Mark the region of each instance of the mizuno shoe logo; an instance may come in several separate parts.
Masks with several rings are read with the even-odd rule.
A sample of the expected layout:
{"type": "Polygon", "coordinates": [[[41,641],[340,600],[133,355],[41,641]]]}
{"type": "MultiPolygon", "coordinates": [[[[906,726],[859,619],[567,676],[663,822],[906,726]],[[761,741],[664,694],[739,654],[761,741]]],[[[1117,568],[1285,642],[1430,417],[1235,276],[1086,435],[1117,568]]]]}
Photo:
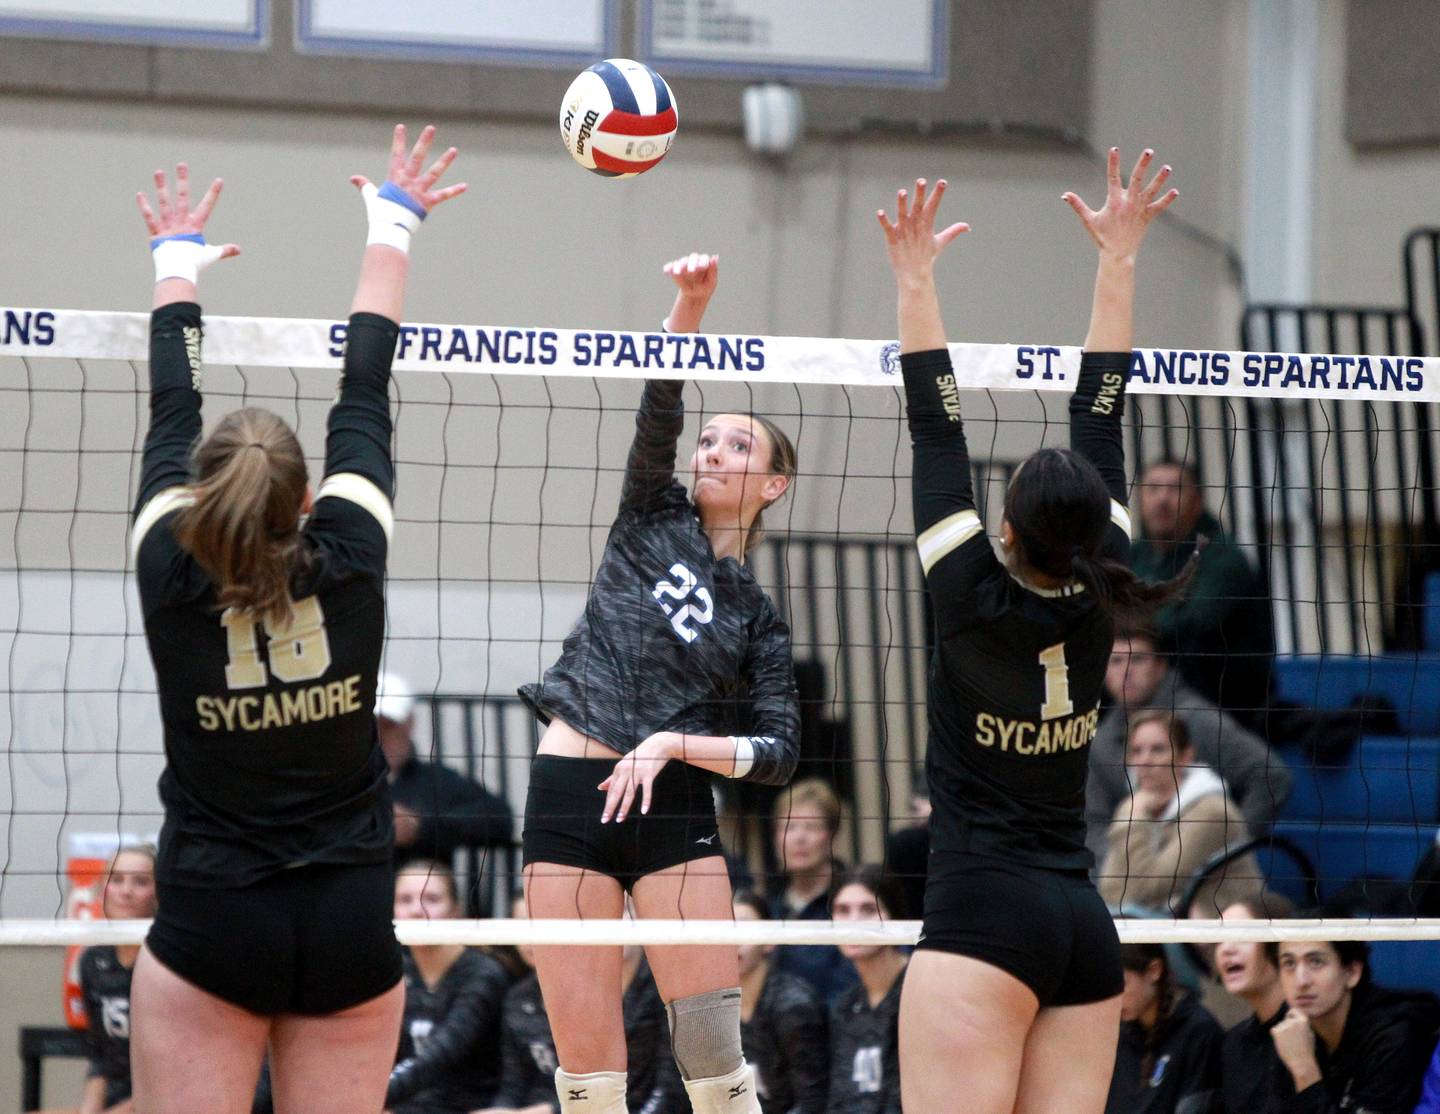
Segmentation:
{"type": "Polygon", "coordinates": [[[710,845],[714,842],[717,837],[718,833],[712,833],[710,836],[699,838],[695,841],[697,844],[710,845]]]}
{"type": "Polygon", "coordinates": [[[584,1101],[589,1099],[585,1089],[580,1089],[569,1089],[568,1094],[569,1101],[584,1101]]]}
{"type": "Polygon", "coordinates": [[[744,1083],[740,1083],[730,1088],[728,1097],[733,1100],[740,1097],[746,1093],[747,1089],[744,1083]]]}

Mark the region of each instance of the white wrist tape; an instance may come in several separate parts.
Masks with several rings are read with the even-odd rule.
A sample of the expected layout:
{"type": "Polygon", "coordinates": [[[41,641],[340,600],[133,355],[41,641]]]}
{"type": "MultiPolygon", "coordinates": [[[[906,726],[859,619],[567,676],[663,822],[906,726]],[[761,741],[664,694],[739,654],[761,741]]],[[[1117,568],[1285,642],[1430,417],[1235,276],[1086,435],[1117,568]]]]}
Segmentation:
{"type": "Polygon", "coordinates": [[[730,777],[734,779],[744,778],[753,769],[755,754],[755,746],[752,738],[741,736],[729,736],[735,747],[735,762],[734,769],[730,777]]]}
{"type": "Polygon", "coordinates": [[[153,238],[150,243],[155,270],[155,280],[157,284],[166,279],[175,278],[187,280],[193,284],[197,282],[199,273],[221,257],[223,248],[205,242],[203,235],[196,233],[153,238]]]}
{"type": "Polygon", "coordinates": [[[368,182],[362,189],[369,223],[367,246],[378,244],[389,246],[408,254],[411,238],[426,215],[424,208],[391,182],[387,181],[378,189],[368,182]]]}

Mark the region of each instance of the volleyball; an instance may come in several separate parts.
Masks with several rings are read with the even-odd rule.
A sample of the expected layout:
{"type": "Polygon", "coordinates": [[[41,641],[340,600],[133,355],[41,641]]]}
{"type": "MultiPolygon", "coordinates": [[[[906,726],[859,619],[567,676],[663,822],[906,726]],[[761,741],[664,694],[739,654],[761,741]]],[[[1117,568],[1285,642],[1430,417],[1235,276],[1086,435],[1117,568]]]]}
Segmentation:
{"type": "Polygon", "coordinates": [[[566,148],[579,164],[602,177],[632,178],[658,164],[670,150],[679,123],[674,97],[666,81],[650,67],[629,59],[617,58],[598,62],[577,76],[564,95],[559,117],[561,136],[566,148]]]}

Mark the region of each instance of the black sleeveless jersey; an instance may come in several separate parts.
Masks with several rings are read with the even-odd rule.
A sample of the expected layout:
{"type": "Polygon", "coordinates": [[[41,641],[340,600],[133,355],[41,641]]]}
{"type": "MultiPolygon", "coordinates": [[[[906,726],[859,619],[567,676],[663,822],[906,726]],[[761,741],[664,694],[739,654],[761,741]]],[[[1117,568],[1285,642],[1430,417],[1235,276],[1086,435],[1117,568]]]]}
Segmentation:
{"type": "Polygon", "coordinates": [[[776,785],[787,783],[799,757],[799,706],[791,659],[789,629],[749,569],[731,557],[717,560],[686,491],[674,478],[677,441],[684,422],[681,382],[649,381],[645,385],[624,479],[621,505],[582,615],[540,684],[524,686],[519,693],[546,723],[553,717],[625,754],[657,731],[676,731],[699,735],[749,734],[755,757],[746,779],[776,785]]]}
{"type": "MultiPolygon", "coordinates": [[[[679,1114],[690,1109],[670,1047],[666,1011],[647,964],[643,963],[624,995],[623,1010],[628,1059],[627,1108],[632,1114],[679,1114]]],[[[554,1077],[559,1062],[536,974],[532,972],[511,987],[504,1001],[501,1086],[494,1105],[506,1109],[523,1108],[543,1102],[558,1112],[559,1106],[554,1077]]]]}
{"type": "Polygon", "coordinates": [[[426,985],[408,948],[404,954],[405,1003],[397,1062],[388,1085],[385,1108],[397,1112],[465,1112],[492,1104],[499,1086],[502,1004],[510,984],[509,974],[495,958],[471,949],[465,949],[432,989],[426,985]]]}
{"type": "Polygon", "coordinates": [[[291,583],[296,612],[289,629],[273,630],[246,615],[217,609],[214,585],[173,534],[177,513],[190,504],[191,452],[201,432],[201,319],[199,305],[178,302],[158,309],[152,315],[150,420],[131,542],[148,643],[157,677],[167,761],[159,783],[165,812],[156,875],[161,882],[195,886],[243,886],[289,865],[385,861],[393,841],[392,811],[372,711],[384,630],[383,577],[393,517],[388,380],[399,326],[371,313],[351,316],[340,395],[330,411],[324,476],[303,535],[311,566],[291,583]]]}
{"type": "Polygon", "coordinates": [[[829,1071],[829,1052],[825,1007],[808,983],[788,973],[771,969],[749,1021],[741,1023],[742,1048],[746,1059],[755,1070],[761,1109],[766,1114],[824,1114],[829,1071]]]}
{"type": "Polygon", "coordinates": [[[831,1114],[901,1114],[898,1036],[898,1013],[905,974],[903,970],[879,1004],[872,1008],[863,984],[857,984],[835,1001],[830,1010],[830,1078],[826,1110],[831,1114]]]}
{"type": "MultiPolygon", "coordinates": [[[[998,559],[976,511],[956,384],[947,350],[902,355],[914,461],[912,484],[917,540],[935,618],[936,646],[929,673],[927,774],[933,803],[932,855],[961,852],[993,856],[1015,864],[1062,870],[1088,870],[1093,860],[1085,845],[1084,799],[1090,741],[1096,729],[1103,679],[1113,641],[1113,622],[1079,585],[1049,591],[1018,581],[998,559]]],[[[1121,424],[1129,353],[1085,354],[1070,408],[1072,448],[1095,464],[1112,496],[1112,524],[1103,555],[1123,563],[1128,559],[1129,531],[1121,424]]]]}
{"type": "Polygon", "coordinates": [[[80,956],[79,979],[88,1023],[86,1037],[89,1059],[87,1078],[103,1077],[105,1083],[105,1108],[111,1107],[131,1097],[130,1045],[130,1008],[132,969],[120,963],[114,946],[102,945],[89,948],[80,956]]]}

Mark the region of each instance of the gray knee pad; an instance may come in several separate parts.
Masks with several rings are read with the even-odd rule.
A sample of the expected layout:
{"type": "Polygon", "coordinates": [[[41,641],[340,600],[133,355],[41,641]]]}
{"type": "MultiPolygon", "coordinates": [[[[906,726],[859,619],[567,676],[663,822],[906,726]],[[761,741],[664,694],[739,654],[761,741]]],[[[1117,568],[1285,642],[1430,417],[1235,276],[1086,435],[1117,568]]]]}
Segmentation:
{"type": "Polygon", "coordinates": [[[735,987],[679,999],[666,1006],[675,1060],[685,1082],[728,1076],[737,1071],[743,1063],[740,1032],[741,1008],[741,990],[735,987]]]}

